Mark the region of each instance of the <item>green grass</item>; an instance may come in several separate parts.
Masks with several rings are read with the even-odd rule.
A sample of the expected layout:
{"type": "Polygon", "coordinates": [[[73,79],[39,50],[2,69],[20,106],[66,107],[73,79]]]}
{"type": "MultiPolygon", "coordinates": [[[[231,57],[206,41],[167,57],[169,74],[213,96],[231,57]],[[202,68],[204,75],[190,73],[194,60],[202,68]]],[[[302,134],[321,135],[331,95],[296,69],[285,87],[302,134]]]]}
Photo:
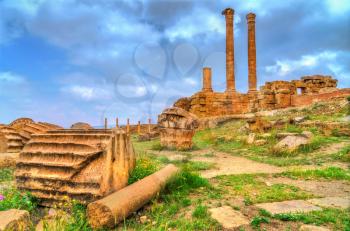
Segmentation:
{"type": "Polygon", "coordinates": [[[295,179],[305,179],[309,180],[314,179],[318,179],[339,180],[345,180],[350,181],[350,170],[346,170],[336,167],[329,167],[325,169],[322,169],[308,170],[302,171],[298,170],[285,172],[283,173],[277,174],[275,175],[283,176],[295,179]]]}
{"type": "Polygon", "coordinates": [[[11,188],[7,188],[0,191],[0,195],[1,195],[5,198],[1,200],[0,201],[0,211],[4,211],[10,209],[20,209],[29,211],[33,211],[37,206],[37,202],[35,198],[28,192],[21,192],[12,186],[11,188]]]}
{"type": "Polygon", "coordinates": [[[256,229],[259,228],[262,223],[270,223],[270,219],[266,217],[257,216],[253,217],[253,218],[251,222],[251,226],[256,229]]]}
{"type": "Polygon", "coordinates": [[[268,202],[289,200],[298,199],[307,199],[312,197],[312,194],[306,192],[294,186],[287,185],[283,184],[275,184],[271,186],[267,186],[266,184],[258,179],[259,176],[263,178],[263,175],[255,175],[241,174],[243,175],[220,176],[215,178],[219,180],[219,187],[225,188],[223,190],[232,195],[237,195],[245,197],[245,204],[247,205],[257,203],[261,203],[268,202]]]}
{"type": "Polygon", "coordinates": [[[332,157],[334,160],[338,160],[346,162],[350,162],[350,145],[348,145],[344,147],[338,152],[333,154],[332,157]]]}
{"type": "Polygon", "coordinates": [[[144,224],[140,224],[136,219],[132,217],[125,221],[124,227],[125,229],[146,230],[166,230],[170,228],[174,228],[178,230],[214,230],[219,228],[218,224],[207,215],[207,207],[204,205],[199,205],[191,212],[192,218],[185,218],[185,214],[189,207],[193,203],[189,196],[194,193],[202,198],[204,198],[212,193],[212,188],[207,180],[192,172],[184,168],[179,174],[170,181],[159,195],[159,197],[153,200],[150,206],[146,209],[142,211],[142,215],[146,215],[152,222],[144,224]]]}
{"type": "Polygon", "coordinates": [[[315,211],[307,213],[285,214],[280,214],[274,215],[274,218],[277,219],[284,221],[298,221],[302,222],[306,224],[310,224],[319,225],[330,224],[332,225],[334,229],[332,230],[342,230],[349,231],[350,229],[350,220],[349,211],[345,210],[325,208],[321,211],[315,211]]]}
{"type": "Polygon", "coordinates": [[[208,216],[208,210],[207,206],[199,205],[195,208],[195,209],[192,214],[193,217],[198,218],[204,218],[208,216]]]}
{"type": "Polygon", "coordinates": [[[142,155],[137,159],[135,168],[131,174],[128,181],[128,184],[131,184],[143,178],[152,174],[157,171],[160,167],[161,166],[159,160],[158,162],[156,158],[150,156],[142,155]]]}
{"type": "Polygon", "coordinates": [[[1,169],[0,170],[0,182],[12,181],[14,178],[14,174],[13,176],[14,170],[13,168],[3,168],[1,169]]]}

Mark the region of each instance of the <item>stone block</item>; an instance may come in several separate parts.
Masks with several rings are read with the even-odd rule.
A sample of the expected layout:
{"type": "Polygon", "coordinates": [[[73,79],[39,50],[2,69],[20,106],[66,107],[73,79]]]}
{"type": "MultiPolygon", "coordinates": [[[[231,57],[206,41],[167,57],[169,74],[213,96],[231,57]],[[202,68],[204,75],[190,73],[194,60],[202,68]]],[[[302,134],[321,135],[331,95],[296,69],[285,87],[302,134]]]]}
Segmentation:
{"type": "Polygon", "coordinates": [[[25,210],[9,209],[11,210],[4,211],[0,211],[0,231],[17,230],[30,230],[30,221],[29,212],[25,210]]]}

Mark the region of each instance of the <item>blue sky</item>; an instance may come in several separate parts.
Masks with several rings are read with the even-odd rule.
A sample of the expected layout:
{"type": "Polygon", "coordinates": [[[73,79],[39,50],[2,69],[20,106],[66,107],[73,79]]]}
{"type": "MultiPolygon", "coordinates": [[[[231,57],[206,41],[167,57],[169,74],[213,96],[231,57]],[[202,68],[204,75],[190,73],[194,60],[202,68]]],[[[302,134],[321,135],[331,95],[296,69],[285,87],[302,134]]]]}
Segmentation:
{"type": "Polygon", "coordinates": [[[247,28],[245,16],[248,12],[255,12],[256,18],[257,66],[258,84],[262,85],[265,81],[297,79],[304,75],[319,74],[331,75],[339,80],[338,87],[350,87],[350,3],[346,0],[296,0],[274,1],[261,0],[233,1],[171,1],[55,0],[0,0],[0,123],[8,123],[19,117],[30,117],[37,121],[45,121],[67,126],[79,121],[87,122],[93,125],[101,125],[105,116],[112,122],[118,116],[123,124],[129,116],[133,124],[140,120],[144,122],[150,117],[155,121],[156,115],[180,97],[189,96],[201,89],[201,69],[205,66],[211,67],[213,72],[213,85],[215,90],[222,91],[225,87],[225,22],[221,12],[226,7],[235,8],[235,66],[237,88],[242,92],[247,91],[247,28]]]}

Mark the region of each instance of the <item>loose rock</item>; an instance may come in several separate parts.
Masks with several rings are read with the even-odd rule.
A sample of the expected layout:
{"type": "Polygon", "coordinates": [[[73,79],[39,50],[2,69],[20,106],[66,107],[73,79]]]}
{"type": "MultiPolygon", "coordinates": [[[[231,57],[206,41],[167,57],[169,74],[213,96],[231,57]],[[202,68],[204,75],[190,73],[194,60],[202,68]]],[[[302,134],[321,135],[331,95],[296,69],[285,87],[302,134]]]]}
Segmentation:
{"type": "Polygon", "coordinates": [[[10,209],[11,210],[4,211],[0,211],[0,231],[15,230],[28,230],[30,229],[30,225],[29,212],[24,210],[10,209]]]}

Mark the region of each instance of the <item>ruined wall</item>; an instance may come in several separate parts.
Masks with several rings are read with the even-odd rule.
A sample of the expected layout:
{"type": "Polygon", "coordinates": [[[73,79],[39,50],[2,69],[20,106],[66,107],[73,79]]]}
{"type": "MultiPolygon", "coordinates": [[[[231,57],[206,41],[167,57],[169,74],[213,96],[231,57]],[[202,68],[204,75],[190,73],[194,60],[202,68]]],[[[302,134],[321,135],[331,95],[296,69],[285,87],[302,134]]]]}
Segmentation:
{"type": "Polygon", "coordinates": [[[217,92],[209,91],[204,88],[199,92],[190,97],[182,98],[175,102],[174,106],[179,107],[194,114],[200,118],[209,117],[230,115],[247,113],[265,110],[271,110],[296,106],[308,105],[320,101],[327,100],[338,97],[345,97],[350,95],[350,89],[336,89],[337,80],[329,76],[323,76],[317,75],[315,76],[307,76],[303,77],[299,80],[287,81],[280,81],[266,82],[265,85],[261,86],[259,91],[253,94],[250,93],[246,94],[222,92],[217,92]],[[298,89],[300,92],[298,95],[298,89]]]}

